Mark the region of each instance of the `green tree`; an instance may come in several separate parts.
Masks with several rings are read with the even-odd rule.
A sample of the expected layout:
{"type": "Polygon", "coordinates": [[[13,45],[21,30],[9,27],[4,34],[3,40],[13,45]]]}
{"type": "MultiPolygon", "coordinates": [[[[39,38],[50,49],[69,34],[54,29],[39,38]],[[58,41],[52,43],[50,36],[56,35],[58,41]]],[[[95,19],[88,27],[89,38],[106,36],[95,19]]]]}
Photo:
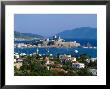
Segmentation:
{"type": "Polygon", "coordinates": [[[80,76],[91,76],[92,75],[88,70],[87,68],[82,68],[78,70],[77,74],[80,76]]]}
{"type": "Polygon", "coordinates": [[[67,71],[68,71],[66,75],[69,76],[78,76],[77,72],[73,70],[68,69],[67,71]]]}
{"type": "Polygon", "coordinates": [[[86,59],[90,59],[91,57],[86,54],[82,54],[81,56],[80,54],[80,58],[79,62],[81,62],[85,63],[86,59]]]}
{"type": "Polygon", "coordinates": [[[96,70],[97,66],[97,61],[92,62],[90,59],[90,63],[87,64],[87,66],[91,68],[95,68],[96,70]]]}

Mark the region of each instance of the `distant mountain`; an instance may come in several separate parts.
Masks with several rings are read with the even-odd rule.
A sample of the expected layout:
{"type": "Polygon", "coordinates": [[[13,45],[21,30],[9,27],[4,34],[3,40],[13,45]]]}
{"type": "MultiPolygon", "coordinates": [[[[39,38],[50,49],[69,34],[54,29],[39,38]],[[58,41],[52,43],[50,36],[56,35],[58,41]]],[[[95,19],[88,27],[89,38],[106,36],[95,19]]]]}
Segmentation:
{"type": "Polygon", "coordinates": [[[61,32],[55,35],[62,37],[60,38],[69,39],[97,39],[97,29],[96,28],[86,27],[82,27],[78,28],[70,30],[66,30],[61,32]]]}
{"type": "Polygon", "coordinates": [[[23,33],[15,31],[14,32],[14,38],[27,39],[41,39],[45,37],[42,36],[37,34],[27,33],[23,33]]]}

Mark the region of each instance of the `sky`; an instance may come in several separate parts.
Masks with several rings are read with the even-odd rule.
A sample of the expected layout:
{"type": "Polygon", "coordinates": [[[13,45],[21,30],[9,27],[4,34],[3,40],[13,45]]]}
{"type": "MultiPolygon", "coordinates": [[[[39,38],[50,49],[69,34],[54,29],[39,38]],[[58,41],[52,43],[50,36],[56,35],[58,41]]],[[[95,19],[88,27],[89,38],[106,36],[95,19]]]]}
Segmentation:
{"type": "Polygon", "coordinates": [[[17,31],[25,33],[32,33],[44,36],[45,37],[49,37],[54,35],[65,30],[71,30],[75,28],[84,27],[91,27],[96,28],[97,26],[97,15],[95,14],[15,14],[14,17],[14,30],[17,31]]]}

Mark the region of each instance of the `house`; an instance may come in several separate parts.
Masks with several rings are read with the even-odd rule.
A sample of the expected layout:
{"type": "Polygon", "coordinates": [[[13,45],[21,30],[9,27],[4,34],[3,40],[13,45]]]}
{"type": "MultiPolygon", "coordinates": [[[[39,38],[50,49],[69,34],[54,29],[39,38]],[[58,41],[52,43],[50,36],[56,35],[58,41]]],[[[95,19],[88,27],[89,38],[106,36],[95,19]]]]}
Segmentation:
{"type": "Polygon", "coordinates": [[[47,65],[51,64],[50,63],[49,59],[48,62],[47,60],[45,64],[47,65]]]}
{"type": "Polygon", "coordinates": [[[76,60],[76,57],[72,57],[71,60],[73,62],[77,61],[76,60]]]}
{"type": "Polygon", "coordinates": [[[71,60],[71,55],[65,55],[67,54],[63,55],[59,55],[59,59],[61,59],[64,60],[62,59],[67,60],[71,60]]]}
{"type": "Polygon", "coordinates": [[[20,56],[26,56],[26,54],[25,53],[21,53],[20,56]]]}
{"type": "Polygon", "coordinates": [[[46,58],[45,59],[44,58],[45,62],[46,65],[51,64],[49,62],[49,58],[48,57],[44,57],[46,58]]]}
{"type": "Polygon", "coordinates": [[[76,63],[72,63],[72,68],[79,68],[77,69],[83,68],[86,66],[84,65],[86,64],[82,63],[74,62],[76,63]]]}
{"type": "Polygon", "coordinates": [[[14,54],[15,58],[20,58],[19,54],[14,54]]]}
{"type": "Polygon", "coordinates": [[[94,62],[98,59],[96,58],[89,58],[91,59],[86,59],[86,61],[87,63],[94,62]]]}
{"type": "Polygon", "coordinates": [[[14,59],[14,63],[16,63],[16,59],[14,59]]]}
{"type": "Polygon", "coordinates": [[[49,60],[49,58],[47,56],[45,59],[45,64],[48,65],[54,64],[54,62],[49,60]]]}
{"type": "Polygon", "coordinates": [[[14,63],[14,66],[18,69],[20,69],[21,65],[22,67],[22,62],[17,62],[19,63],[14,63]]]}
{"type": "Polygon", "coordinates": [[[62,64],[64,64],[71,61],[71,57],[72,59],[71,55],[67,55],[65,54],[63,55],[59,55],[59,59],[60,59],[62,64]]]}
{"type": "Polygon", "coordinates": [[[16,62],[23,62],[23,59],[18,58],[17,57],[16,62]]]}

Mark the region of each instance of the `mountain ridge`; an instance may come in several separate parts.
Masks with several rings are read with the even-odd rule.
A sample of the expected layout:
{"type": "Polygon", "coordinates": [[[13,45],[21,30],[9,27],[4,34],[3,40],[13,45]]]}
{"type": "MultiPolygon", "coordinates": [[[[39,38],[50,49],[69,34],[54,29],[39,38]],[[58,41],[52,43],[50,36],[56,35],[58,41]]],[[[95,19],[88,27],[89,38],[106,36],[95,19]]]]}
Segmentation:
{"type": "MultiPolygon", "coordinates": [[[[59,36],[64,39],[97,39],[97,29],[96,28],[88,27],[81,27],[77,28],[69,30],[65,30],[54,35],[59,36]]],[[[38,34],[30,33],[24,33],[16,31],[14,31],[14,36],[15,38],[28,39],[33,39],[38,38],[36,39],[41,39],[46,38],[38,34]]],[[[51,38],[50,36],[49,38],[51,38]]]]}
{"type": "Polygon", "coordinates": [[[41,39],[45,37],[42,36],[37,34],[29,33],[23,33],[16,31],[14,31],[14,36],[15,38],[28,39],[36,39],[34,38],[41,39]]]}
{"type": "Polygon", "coordinates": [[[77,28],[69,30],[65,30],[55,35],[58,36],[59,36],[64,39],[97,39],[97,29],[96,28],[88,27],[79,27],[81,28],[77,28]]]}

